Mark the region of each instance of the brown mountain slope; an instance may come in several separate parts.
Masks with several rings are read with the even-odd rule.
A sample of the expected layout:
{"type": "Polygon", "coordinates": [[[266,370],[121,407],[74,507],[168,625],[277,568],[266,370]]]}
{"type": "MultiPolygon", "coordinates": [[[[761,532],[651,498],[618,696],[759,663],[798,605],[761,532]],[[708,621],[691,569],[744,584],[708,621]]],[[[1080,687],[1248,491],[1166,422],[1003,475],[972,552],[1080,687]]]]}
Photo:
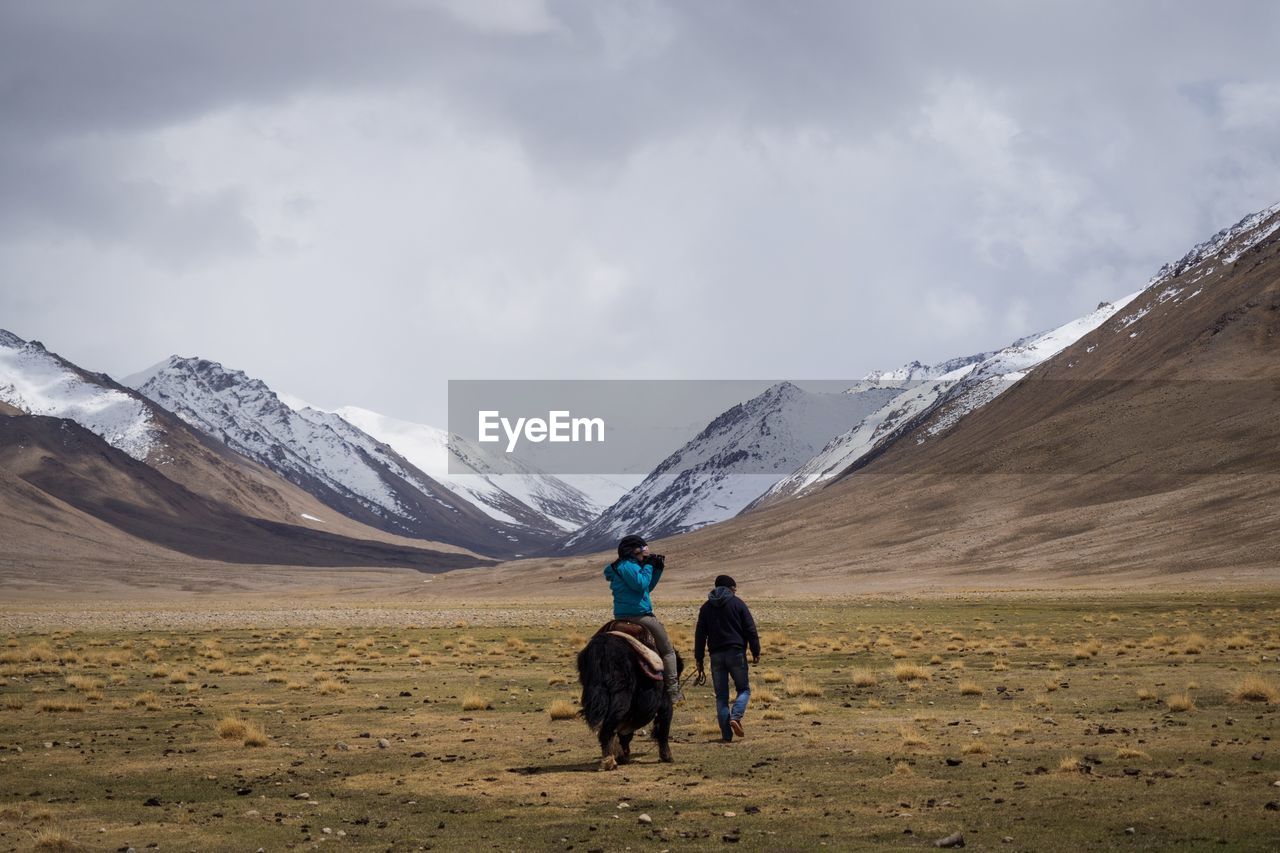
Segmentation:
{"type": "MultiPolygon", "coordinates": [[[[25,341],[9,335],[14,346],[21,346],[37,358],[52,364],[90,386],[127,395],[146,408],[154,444],[146,461],[174,482],[246,516],[292,525],[299,525],[342,536],[392,543],[408,547],[472,554],[461,547],[396,534],[365,524],[327,506],[307,491],[195,429],[165,409],[105,374],[88,371],[46,349],[39,341],[25,341]]],[[[15,406],[4,403],[0,415],[27,414],[15,406]]]]}
{"type": "Polygon", "coordinates": [[[174,357],[131,379],[150,404],[205,438],[207,445],[222,445],[225,450],[253,461],[356,522],[402,536],[446,542],[499,558],[540,550],[557,536],[547,529],[528,528],[496,520],[415,467],[392,448],[373,439],[335,414],[311,411],[304,416],[284,403],[265,383],[207,359],[174,357]]]}
{"type": "Polygon", "coordinates": [[[925,441],[928,422],[860,470],[853,471],[814,497],[709,529],[678,542],[693,555],[804,573],[885,571],[932,578],[939,574],[1017,584],[1021,574],[1050,573],[1067,579],[1092,574],[1135,573],[1156,576],[1193,572],[1240,577],[1272,575],[1280,568],[1280,539],[1272,535],[1280,515],[1280,236],[1273,231],[1230,263],[1224,261],[1280,220],[1278,211],[1232,242],[1159,280],[1117,317],[1032,372],[1030,376],[938,437],[925,441]]]}
{"type": "MultiPolygon", "coordinates": [[[[1280,216],[1277,210],[1237,238],[1176,265],[1116,317],[944,432],[928,435],[935,412],[882,453],[813,495],[768,507],[655,545],[671,557],[663,582],[669,594],[697,592],[723,570],[755,593],[829,593],[934,588],[1003,588],[1203,582],[1276,583],[1280,576],[1280,382],[1280,216]]],[[[598,590],[604,554],[584,559],[515,563],[530,585],[557,578],[564,589],[598,590]]],[[[463,572],[447,586],[458,595],[481,591],[463,572]]],[[[486,572],[491,589],[509,572],[486,572]]]]}
{"type": "Polygon", "coordinates": [[[237,563],[310,566],[397,567],[433,571],[485,563],[472,556],[356,539],[247,515],[190,490],[114,448],[73,421],[39,416],[0,417],[0,519],[7,535],[3,565],[20,566],[28,561],[48,562],[50,552],[63,554],[67,560],[95,561],[105,547],[113,560],[130,555],[143,559],[158,559],[165,551],[199,559],[237,563]]]}

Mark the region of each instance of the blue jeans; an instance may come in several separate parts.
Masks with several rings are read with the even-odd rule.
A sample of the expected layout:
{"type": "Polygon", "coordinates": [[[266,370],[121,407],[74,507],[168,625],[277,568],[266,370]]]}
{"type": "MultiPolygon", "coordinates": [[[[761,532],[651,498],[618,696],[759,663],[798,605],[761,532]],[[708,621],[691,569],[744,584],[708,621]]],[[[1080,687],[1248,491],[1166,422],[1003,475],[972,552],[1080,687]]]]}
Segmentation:
{"type": "Polygon", "coordinates": [[[741,720],[747,707],[750,695],[747,660],[745,649],[730,649],[710,654],[711,675],[716,699],[718,721],[724,741],[732,740],[733,734],[729,724],[730,719],[741,720]],[[729,702],[728,693],[730,677],[737,693],[731,709],[729,702]]]}

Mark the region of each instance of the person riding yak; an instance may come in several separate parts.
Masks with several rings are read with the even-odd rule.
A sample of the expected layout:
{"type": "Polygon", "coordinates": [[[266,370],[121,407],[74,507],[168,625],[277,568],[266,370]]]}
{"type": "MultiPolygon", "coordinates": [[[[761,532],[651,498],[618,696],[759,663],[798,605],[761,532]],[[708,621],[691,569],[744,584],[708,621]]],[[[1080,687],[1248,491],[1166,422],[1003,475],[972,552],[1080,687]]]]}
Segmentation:
{"type": "Polygon", "coordinates": [[[617,549],[618,559],[606,566],[603,575],[610,584],[613,597],[614,618],[640,624],[647,628],[653,637],[664,666],[664,678],[667,691],[673,703],[681,702],[683,698],[679,678],[676,652],[663,625],[654,614],[650,593],[660,581],[665,567],[665,559],[662,555],[650,554],[648,546],[642,536],[626,535],[620,541],[617,549]]]}

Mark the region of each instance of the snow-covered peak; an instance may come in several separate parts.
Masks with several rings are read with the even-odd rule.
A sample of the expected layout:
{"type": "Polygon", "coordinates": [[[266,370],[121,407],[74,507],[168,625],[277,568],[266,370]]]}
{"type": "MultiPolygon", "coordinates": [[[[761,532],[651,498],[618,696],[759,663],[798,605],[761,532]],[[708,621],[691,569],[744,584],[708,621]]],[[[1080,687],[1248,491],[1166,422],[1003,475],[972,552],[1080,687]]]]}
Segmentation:
{"type": "Polygon", "coordinates": [[[182,360],[179,356],[173,355],[141,371],[124,377],[120,380],[120,384],[133,388],[137,388],[145,384],[153,378],[166,370],[174,368],[182,360]]]}
{"type": "Polygon", "coordinates": [[[1133,294],[1111,303],[1103,302],[1093,312],[1050,330],[1022,338],[997,351],[949,360],[931,367],[915,361],[895,371],[874,371],[860,388],[875,384],[901,388],[901,392],[831,442],[792,474],[773,485],[766,497],[771,498],[794,494],[831,479],[876,450],[896,440],[913,425],[930,418],[924,436],[934,436],[952,427],[962,418],[992,400],[1034,368],[1107,321],[1137,295],[1133,294]]]}
{"type": "Polygon", "coordinates": [[[5,330],[0,330],[0,400],[29,414],[72,419],[135,459],[145,461],[159,442],[159,432],[147,403],[135,395],[108,385],[105,376],[99,381],[46,350],[39,342],[28,342],[5,330]]]}
{"type": "Polygon", "coordinates": [[[1140,295],[1138,291],[1111,302],[1102,302],[1090,313],[1052,329],[1020,339],[982,360],[969,375],[973,380],[984,380],[996,378],[1012,381],[1022,377],[1029,370],[1060,352],[1100,326],[1140,295]]]}
{"type": "Polygon", "coordinates": [[[648,537],[664,536],[696,528],[732,517],[806,460],[829,439],[873,409],[895,392],[877,388],[867,392],[829,394],[809,392],[789,382],[781,382],[716,417],[695,437],[661,463],[651,474],[599,517],[565,542],[569,550],[587,550],[604,545],[624,531],[641,531],[648,537]]]}
{"type": "Polygon", "coordinates": [[[1164,265],[1150,281],[1147,288],[1154,287],[1180,275],[1210,260],[1218,260],[1222,266],[1234,263],[1247,251],[1280,230],[1280,203],[1242,218],[1234,225],[1223,229],[1208,240],[1196,246],[1178,261],[1164,265]]]}
{"type": "Polygon", "coordinates": [[[368,409],[352,406],[346,406],[333,410],[335,414],[372,436],[389,445],[420,469],[435,479],[448,473],[448,434],[445,430],[428,425],[393,418],[368,409]]]}
{"type": "Polygon", "coordinates": [[[339,495],[353,499],[382,518],[408,520],[412,515],[394,480],[388,480],[387,473],[430,494],[430,487],[418,473],[406,470],[397,462],[374,458],[377,443],[366,435],[342,434],[346,422],[330,423],[313,410],[298,412],[283,403],[264,382],[210,360],[175,356],[128,379],[138,390],[201,431],[222,441],[234,450],[260,462],[306,488],[314,488],[317,483],[339,495]]]}
{"type": "MultiPolygon", "coordinates": [[[[397,419],[361,407],[347,406],[336,410],[337,415],[393,448],[417,467],[495,519],[520,524],[549,524],[551,529],[570,531],[598,516],[604,506],[564,479],[546,473],[522,461],[496,458],[490,453],[440,428],[397,419]]],[[[625,490],[619,489],[609,497],[609,503],[625,490]]]]}
{"type": "Polygon", "coordinates": [[[321,410],[320,408],[297,396],[281,391],[276,391],[277,398],[283,403],[295,411],[301,412],[305,409],[312,409],[321,410]]]}
{"type": "Polygon", "coordinates": [[[893,384],[924,381],[946,378],[957,378],[977,364],[990,357],[993,353],[988,352],[950,359],[933,365],[928,365],[916,360],[910,362],[894,370],[878,370],[868,373],[862,380],[866,383],[893,384]]]}
{"type": "Polygon", "coordinates": [[[1234,225],[1219,232],[1208,240],[1198,245],[1177,262],[1165,264],[1133,302],[1133,309],[1117,319],[1111,327],[1114,332],[1136,337],[1141,331],[1129,329],[1159,305],[1183,303],[1200,295],[1205,285],[1200,282],[1213,273],[1236,263],[1244,253],[1280,231],[1280,203],[1245,217],[1234,225]]]}

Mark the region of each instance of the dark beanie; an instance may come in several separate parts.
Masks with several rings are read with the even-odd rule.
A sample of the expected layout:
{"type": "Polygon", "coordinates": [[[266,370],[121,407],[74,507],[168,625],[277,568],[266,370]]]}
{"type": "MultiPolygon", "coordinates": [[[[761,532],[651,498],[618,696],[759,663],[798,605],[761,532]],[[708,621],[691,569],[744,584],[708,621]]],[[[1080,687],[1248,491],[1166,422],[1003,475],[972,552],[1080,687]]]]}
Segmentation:
{"type": "Polygon", "coordinates": [[[716,587],[736,588],[736,583],[732,577],[723,574],[717,576],[714,583],[716,587]]]}
{"type": "Polygon", "coordinates": [[[643,547],[648,544],[643,538],[637,535],[627,535],[622,538],[618,545],[617,552],[620,558],[630,556],[635,549],[643,547]]]}

